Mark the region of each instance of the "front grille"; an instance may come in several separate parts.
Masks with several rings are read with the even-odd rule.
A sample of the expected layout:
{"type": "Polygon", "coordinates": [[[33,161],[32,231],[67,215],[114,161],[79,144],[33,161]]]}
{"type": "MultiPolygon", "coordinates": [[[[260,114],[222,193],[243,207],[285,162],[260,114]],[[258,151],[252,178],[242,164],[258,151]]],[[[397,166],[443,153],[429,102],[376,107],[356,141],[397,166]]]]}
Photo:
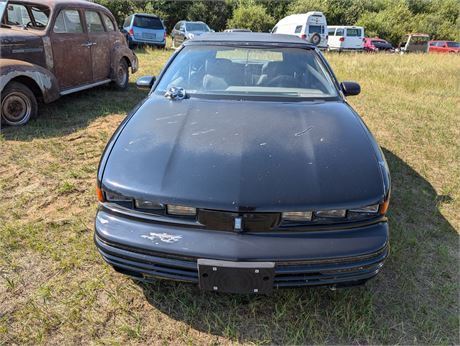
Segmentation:
{"type": "Polygon", "coordinates": [[[216,231],[235,231],[235,218],[241,217],[242,221],[242,226],[241,231],[246,232],[284,231],[314,231],[328,229],[345,229],[364,226],[381,222],[386,220],[385,216],[378,214],[373,215],[364,213],[357,215],[357,213],[348,212],[347,217],[339,219],[329,219],[314,217],[311,221],[299,222],[282,220],[280,212],[238,212],[204,209],[197,209],[197,216],[186,216],[170,215],[166,213],[165,209],[160,209],[150,210],[133,208],[133,202],[115,203],[104,203],[101,207],[110,212],[120,214],[127,217],[146,220],[152,222],[156,222],[164,224],[177,224],[183,226],[205,229],[216,231]]]}
{"type": "MultiPolygon", "coordinates": [[[[383,265],[383,262],[388,254],[388,247],[377,252],[363,256],[322,260],[291,261],[275,262],[275,269],[274,288],[315,285],[339,285],[353,282],[364,281],[376,275],[383,265]]],[[[116,244],[106,242],[96,235],[95,241],[98,248],[105,261],[112,265],[117,271],[139,279],[148,281],[156,278],[198,283],[197,259],[188,257],[165,255],[135,248],[129,248],[116,244]]]]}
{"type": "Polygon", "coordinates": [[[235,218],[241,218],[241,229],[245,231],[266,231],[276,228],[280,220],[280,213],[239,213],[207,210],[203,210],[199,210],[198,217],[198,222],[203,225],[208,229],[214,230],[233,231],[235,228],[235,218]]]}

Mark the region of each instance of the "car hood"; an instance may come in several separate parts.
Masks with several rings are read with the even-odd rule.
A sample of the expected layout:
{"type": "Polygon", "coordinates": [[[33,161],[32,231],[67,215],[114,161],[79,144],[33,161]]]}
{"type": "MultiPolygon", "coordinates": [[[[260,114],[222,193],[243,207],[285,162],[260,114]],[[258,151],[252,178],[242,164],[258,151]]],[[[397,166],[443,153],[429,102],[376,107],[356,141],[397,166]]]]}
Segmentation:
{"type": "Polygon", "coordinates": [[[21,45],[31,41],[40,40],[43,33],[39,32],[35,30],[28,30],[20,28],[13,27],[11,28],[0,28],[0,42],[2,45],[21,44],[21,45]]]}
{"type": "Polygon", "coordinates": [[[305,210],[363,206],[381,201],[384,196],[384,188],[374,140],[363,123],[353,110],[343,101],[288,102],[215,100],[192,98],[175,102],[160,96],[150,96],[125,125],[112,148],[103,173],[102,187],[128,196],[175,204],[223,210],[253,210],[262,211],[305,210]]]}

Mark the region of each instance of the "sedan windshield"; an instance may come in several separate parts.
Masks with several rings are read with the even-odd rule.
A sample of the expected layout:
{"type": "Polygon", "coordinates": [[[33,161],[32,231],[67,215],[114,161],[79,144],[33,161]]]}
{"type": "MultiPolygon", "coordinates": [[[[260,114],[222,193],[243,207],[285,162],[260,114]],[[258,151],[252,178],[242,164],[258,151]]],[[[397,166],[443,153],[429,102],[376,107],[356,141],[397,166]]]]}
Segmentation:
{"type": "Polygon", "coordinates": [[[266,96],[297,97],[313,98],[336,97],[337,91],[328,72],[314,50],[297,48],[242,48],[215,46],[187,46],[181,51],[168,68],[161,79],[155,91],[157,95],[162,95],[172,87],[180,87],[185,89],[187,94],[204,94],[266,96]]]}

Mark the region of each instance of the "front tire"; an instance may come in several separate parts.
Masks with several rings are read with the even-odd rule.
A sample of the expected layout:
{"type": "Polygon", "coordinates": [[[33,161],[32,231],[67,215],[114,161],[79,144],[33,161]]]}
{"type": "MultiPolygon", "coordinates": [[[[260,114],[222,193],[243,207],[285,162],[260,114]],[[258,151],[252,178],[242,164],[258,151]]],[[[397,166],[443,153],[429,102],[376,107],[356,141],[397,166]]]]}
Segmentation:
{"type": "Polygon", "coordinates": [[[11,126],[18,126],[26,124],[30,119],[36,117],[38,114],[38,106],[36,98],[32,91],[24,84],[16,82],[10,82],[5,88],[2,93],[1,102],[1,122],[11,126]]]}
{"type": "Polygon", "coordinates": [[[128,65],[125,59],[121,59],[119,63],[115,72],[115,76],[114,85],[116,89],[121,90],[126,90],[128,86],[129,78],[129,70],[128,65]]]}

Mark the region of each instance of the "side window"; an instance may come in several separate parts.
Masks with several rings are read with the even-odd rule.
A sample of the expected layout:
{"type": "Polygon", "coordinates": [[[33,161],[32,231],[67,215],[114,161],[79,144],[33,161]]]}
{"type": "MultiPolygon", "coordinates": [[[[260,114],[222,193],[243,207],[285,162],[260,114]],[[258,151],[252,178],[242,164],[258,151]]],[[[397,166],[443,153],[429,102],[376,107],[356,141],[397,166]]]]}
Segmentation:
{"type": "Polygon", "coordinates": [[[103,32],[105,31],[100,17],[98,13],[94,11],[90,11],[86,10],[85,13],[86,23],[87,27],[87,31],[91,33],[103,32]]]}
{"type": "Polygon", "coordinates": [[[73,10],[65,9],[60,12],[56,19],[53,30],[56,33],[83,33],[83,28],[82,26],[79,12],[77,10],[73,10]]]}
{"type": "Polygon", "coordinates": [[[335,29],[334,28],[330,28],[329,30],[328,28],[328,35],[331,36],[335,36],[335,29]]]}
{"type": "Polygon", "coordinates": [[[106,29],[108,30],[106,31],[115,31],[115,29],[114,25],[112,21],[107,15],[103,14],[102,15],[106,29]]]}
{"type": "Polygon", "coordinates": [[[360,37],[361,35],[361,29],[349,28],[347,30],[347,37],[360,37]]]}
{"type": "Polygon", "coordinates": [[[278,26],[275,26],[272,31],[272,33],[276,33],[278,28],[276,27],[278,26]]]}
{"type": "Polygon", "coordinates": [[[344,36],[344,29],[337,29],[336,32],[336,36],[344,36]]]}
{"type": "Polygon", "coordinates": [[[300,33],[302,29],[302,25],[298,25],[300,26],[296,26],[295,31],[295,33],[300,33]]]}
{"type": "Polygon", "coordinates": [[[31,22],[31,20],[27,10],[25,6],[20,4],[8,4],[7,9],[7,14],[6,16],[7,20],[7,24],[18,25],[23,25],[23,26],[27,25],[27,23],[31,22]]]}
{"type": "Polygon", "coordinates": [[[181,23],[179,22],[175,25],[174,29],[177,30],[181,29],[180,28],[181,23]]]}

